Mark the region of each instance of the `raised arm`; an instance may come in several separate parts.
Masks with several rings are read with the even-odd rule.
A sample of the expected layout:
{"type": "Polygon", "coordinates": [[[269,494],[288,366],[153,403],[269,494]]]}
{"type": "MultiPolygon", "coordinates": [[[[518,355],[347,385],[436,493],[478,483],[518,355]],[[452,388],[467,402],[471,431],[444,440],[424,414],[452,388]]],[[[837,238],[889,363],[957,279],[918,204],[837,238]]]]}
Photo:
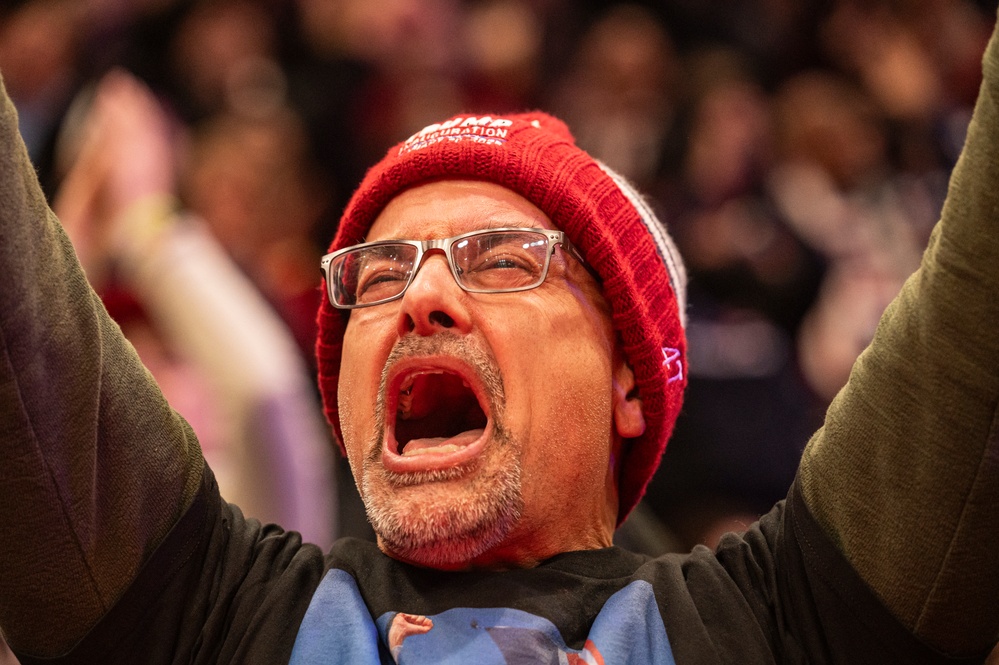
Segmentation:
{"type": "Polygon", "coordinates": [[[62,652],[78,640],[120,595],[143,562],[190,503],[201,481],[204,465],[198,445],[189,427],[169,406],[88,285],[69,242],[47,206],[17,130],[16,114],[4,89],[0,88],[0,439],[0,626],[11,645],[27,653],[46,655],[62,652]]]}
{"type": "Polygon", "coordinates": [[[984,81],[962,156],[954,171],[945,208],[920,267],[884,315],[874,341],[856,363],[849,382],[831,405],[825,424],[807,446],[797,481],[808,507],[864,579],[908,629],[929,644],[948,654],[975,654],[987,649],[999,634],[999,262],[999,44],[994,33],[984,59],[984,81]]]}

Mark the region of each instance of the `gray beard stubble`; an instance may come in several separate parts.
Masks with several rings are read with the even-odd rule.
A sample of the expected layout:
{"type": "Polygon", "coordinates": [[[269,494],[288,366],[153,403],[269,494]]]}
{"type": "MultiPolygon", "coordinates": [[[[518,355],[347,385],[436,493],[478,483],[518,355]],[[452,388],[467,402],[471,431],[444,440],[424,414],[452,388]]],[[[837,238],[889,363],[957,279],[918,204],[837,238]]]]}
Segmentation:
{"type": "Polygon", "coordinates": [[[374,415],[377,426],[362,464],[361,483],[368,517],[375,531],[392,552],[425,565],[455,565],[481,554],[502,540],[523,514],[519,445],[503,424],[504,387],[495,361],[490,352],[466,338],[447,331],[427,337],[410,335],[399,340],[388,356],[382,375],[374,415]],[[484,385],[488,398],[493,432],[489,446],[501,462],[496,470],[485,475],[474,476],[462,496],[444,505],[434,505],[428,510],[406,515],[394,500],[380,496],[373,480],[377,477],[389,488],[442,483],[475,473],[480,459],[452,468],[414,474],[400,474],[387,471],[380,465],[381,447],[385,434],[388,369],[403,358],[443,355],[459,358],[473,368],[484,385]]]}

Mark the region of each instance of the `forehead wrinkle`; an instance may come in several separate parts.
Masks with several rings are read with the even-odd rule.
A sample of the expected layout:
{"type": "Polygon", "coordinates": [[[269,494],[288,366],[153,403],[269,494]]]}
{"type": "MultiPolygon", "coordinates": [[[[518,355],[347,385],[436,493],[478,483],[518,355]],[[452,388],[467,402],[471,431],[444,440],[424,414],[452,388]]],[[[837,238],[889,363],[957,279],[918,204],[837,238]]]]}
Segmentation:
{"type": "Polygon", "coordinates": [[[373,222],[365,240],[419,240],[451,237],[482,229],[511,227],[553,229],[557,228],[543,211],[515,192],[492,183],[471,181],[441,181],[404,191],[391,200],[373,222]],[[502,191],[513,199],[489,195],[493,192],[502,191]],[[389,223],[393,231],[384,234],[380,227],[389,223]],[[449,191],[441,194],[442,185],[449,191]],[[403,211],[399,212],[399,206],[408,206],[403,211]],[[432,190],[436,195],[428,194],[432,190]]]}

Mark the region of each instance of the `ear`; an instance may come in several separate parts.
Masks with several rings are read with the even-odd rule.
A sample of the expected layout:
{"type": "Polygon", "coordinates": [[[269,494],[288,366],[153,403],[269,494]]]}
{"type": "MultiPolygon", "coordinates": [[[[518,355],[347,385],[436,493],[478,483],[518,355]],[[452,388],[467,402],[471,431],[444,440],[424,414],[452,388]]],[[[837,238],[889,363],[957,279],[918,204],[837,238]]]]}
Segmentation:
{"type": "Polygon", "coordinates": [[[613,374],[613,409],[614,423],[617,434],[624,439],[634,438],[644,433],[646,425],[642,408],[642,401],[639,396],[633,371],[619,350],[615,355],[615,368],[613,374]]]}

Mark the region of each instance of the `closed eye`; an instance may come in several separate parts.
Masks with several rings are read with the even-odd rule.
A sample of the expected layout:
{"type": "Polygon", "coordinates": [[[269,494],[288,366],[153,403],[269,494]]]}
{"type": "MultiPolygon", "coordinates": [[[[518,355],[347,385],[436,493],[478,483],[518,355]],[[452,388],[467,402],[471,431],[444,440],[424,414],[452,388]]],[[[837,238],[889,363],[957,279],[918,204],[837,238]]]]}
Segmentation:
{"type": "Polygon", "coordinates": [[[532,264],[535,262],[529,262],[510,256],[497,256],[488,258],[472,269],[475,271],[499,270],[508,269],[532,270],[532,264]]]}
{"type": "Polygon", "coordinates": [[[383,269],[371,270],[365,270],[356,290],[357,300],[367,300],[379,298],[389,291],[396,291],[407,278],[406,272],[395,268],[387,267],[383,269]]]}

